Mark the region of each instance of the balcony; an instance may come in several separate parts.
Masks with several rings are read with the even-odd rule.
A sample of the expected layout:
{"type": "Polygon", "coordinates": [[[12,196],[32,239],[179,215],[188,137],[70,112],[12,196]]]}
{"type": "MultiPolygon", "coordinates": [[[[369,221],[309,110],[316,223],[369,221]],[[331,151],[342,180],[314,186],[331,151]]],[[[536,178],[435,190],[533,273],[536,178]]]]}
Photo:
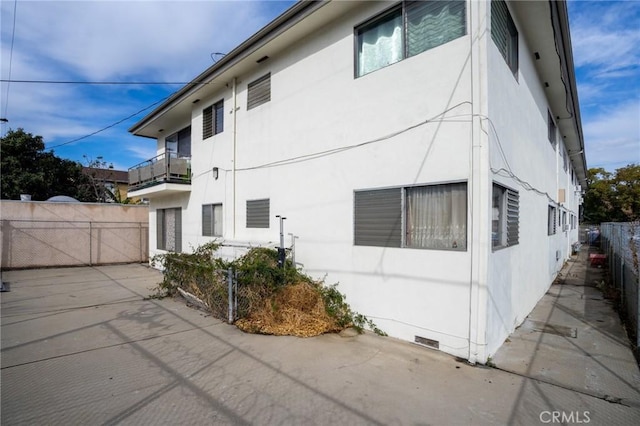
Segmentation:
{"type": "Polygon", "coordinates": [[[128,197],[149,197],[153,195],[163,195],[180,192],[187,192],[191,190],[191,162],[190,157],[179,156],[174,152],[170,152],[161,154],[149,160],[147,160],[129,169],[128,174],[129,182],[128,197]]]}

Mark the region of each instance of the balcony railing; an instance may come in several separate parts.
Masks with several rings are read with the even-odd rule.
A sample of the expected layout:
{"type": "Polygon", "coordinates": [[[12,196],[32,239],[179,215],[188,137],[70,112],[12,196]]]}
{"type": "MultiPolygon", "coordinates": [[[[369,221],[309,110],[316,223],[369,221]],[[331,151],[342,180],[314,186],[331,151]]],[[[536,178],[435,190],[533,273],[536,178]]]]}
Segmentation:
{"type": "Polygon", "coordinates": [[[130,168],[128,172],[129,180],[129,191],[135,190],[163,183],[191,184],[191,169],[190,158],[179,156],[173,152],[168,153],[164,153],[130,168]]]}

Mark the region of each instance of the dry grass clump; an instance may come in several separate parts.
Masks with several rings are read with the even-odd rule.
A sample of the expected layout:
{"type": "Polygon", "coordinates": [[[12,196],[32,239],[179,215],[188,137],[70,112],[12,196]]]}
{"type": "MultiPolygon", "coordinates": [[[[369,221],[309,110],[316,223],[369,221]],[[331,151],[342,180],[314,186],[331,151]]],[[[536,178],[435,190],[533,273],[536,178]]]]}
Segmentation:
{"type": "Polygon", "coordinates": [[[300,337],[311,337],[330,332],[338,331],[341,329],[333,318],[328,315],[320,291],[312,284],[303,282],[295,284],[287,285],[279,289],[252,310],[246,318],[240,319],[235,323],[237,327],[246,332],[275,335],[290,335],[300,337]]]}

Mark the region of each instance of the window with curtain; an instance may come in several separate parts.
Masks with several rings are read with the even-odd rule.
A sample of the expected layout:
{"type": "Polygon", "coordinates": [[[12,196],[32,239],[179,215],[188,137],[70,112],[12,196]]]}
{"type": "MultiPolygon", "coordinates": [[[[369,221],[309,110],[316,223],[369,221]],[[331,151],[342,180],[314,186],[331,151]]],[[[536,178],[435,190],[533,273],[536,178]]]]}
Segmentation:
{"type": "Polygon", "coordinates": [[[466,2],[462,0],[451,0],[447,1],[425,1],[405,2],[364,24],[356,28],[357,44],[357,52],[356,75],[359,77],[369,73],[448,42],[466,34],[466,2]]]}
{"type": "Polygon", "coordinates": [[[356,191],[354,195],[354,244],[365,246],[400,247],[464,251],[467,247],[467,183],[454,183],[435,185],[391,188],[356,191]]]}
{"type": "Polygon", "coordinates": [[[207,205],[202,205],[202,236],[222,236],[222,204],[211,204],[207,205]]]}
{"type": "Polygon", "coordinates": [[[467,244],[467,183],[451,184],[406,188],[406,238],[405,243],[407,247],[452,250],[466,250],[467,244]]]}

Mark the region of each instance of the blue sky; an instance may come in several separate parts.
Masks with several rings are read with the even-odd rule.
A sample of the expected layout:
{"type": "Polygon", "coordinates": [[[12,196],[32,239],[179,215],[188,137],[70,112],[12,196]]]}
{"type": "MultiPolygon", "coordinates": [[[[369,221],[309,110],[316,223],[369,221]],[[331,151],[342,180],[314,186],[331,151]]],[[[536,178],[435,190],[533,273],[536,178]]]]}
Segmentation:
{"type": "MultiPolygon", "coordinates": [[[[2,0],[0,4],[1,44],[1,75],[3,80],[104,81],[151,83],[188,82],[213,63],[211,53],[228,52],[291,5],[293,1],[209,1],[187,2],[153,1],[48,1],[2,0]]],[[[630,163],[640,163],[640,1],[603,1],[575,0],[569,2],[572,38],[588,165],[613,171],[630,163]]],[[[1,82],[0,116],[10,121],[2,124],[1,133],[21,127],[44,138],[47,148],[53,148],[56,155],[84,163],[99,156],[119,169],[126,169],[155,155],[155,141],[132,136],[126,130],[146,113],[123,120],[165,98],[182,86],[174,84],[107,85],[11,83],[1,82]]]]}

